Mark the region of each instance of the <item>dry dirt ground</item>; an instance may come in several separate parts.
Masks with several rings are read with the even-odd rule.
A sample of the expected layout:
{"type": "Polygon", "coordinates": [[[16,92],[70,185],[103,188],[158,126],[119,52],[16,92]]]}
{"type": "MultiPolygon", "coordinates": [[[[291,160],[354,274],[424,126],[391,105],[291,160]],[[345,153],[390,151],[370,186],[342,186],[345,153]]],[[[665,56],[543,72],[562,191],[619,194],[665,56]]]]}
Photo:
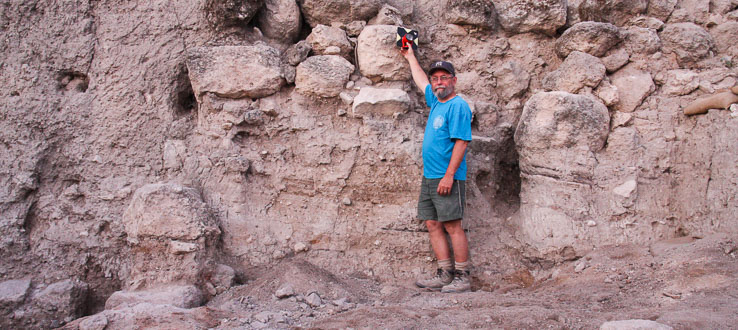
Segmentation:
{"type": "MultiPolygon", "coordinates": [[[[179,321],[172,323],[176,312],[167,317],[139,317],[136,325],[159,328],[244,328],[388,329],[505,328],[556,329],[597,329],[606,321],[637,319],[651,320],[679,329],[729,329],[738,326],[738,264],[736,260],[738,239],[723,234],[706,237],[683,237],[655,243],[649,246],[611,246],[594,251],[577,260],[568,261],[545,270],[521,271],[486,278],[474,277],[472,293],[446,294],[421,290],[414,287],[412,278],[394,283],[379,283],[363,275],[352,274],[338,275],[329,273],[303,260],[288,259],[270,269],[253,269],[240,284],[215,297],[205,306],[193,310],[179,321]]],[[[80,323],[78,319],[66,327],[73,328],[80,323]]]]}

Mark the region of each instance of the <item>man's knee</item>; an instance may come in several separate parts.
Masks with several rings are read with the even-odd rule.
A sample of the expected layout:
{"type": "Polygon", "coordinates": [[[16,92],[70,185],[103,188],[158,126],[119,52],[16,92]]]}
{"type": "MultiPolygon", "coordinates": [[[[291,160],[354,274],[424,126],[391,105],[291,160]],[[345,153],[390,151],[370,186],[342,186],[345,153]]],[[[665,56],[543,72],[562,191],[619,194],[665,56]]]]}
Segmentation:
{"type": "Polygon", "coordinates": [[[425,222],[427,229],[428,227],[429,232],[435,232],[441,230],[443,230],[444,226],[442,223],[434,220],[426,220],[425,222]]]}
{"type": "Polygon", "coordinates": [[[459,233],[463,233],[463,228],[461,223],[461,219],[456,219],[458,220],[455,220],[444,222],[442,224],[444,228],[449,234],[450,235],[458,234],[459,233]]]}

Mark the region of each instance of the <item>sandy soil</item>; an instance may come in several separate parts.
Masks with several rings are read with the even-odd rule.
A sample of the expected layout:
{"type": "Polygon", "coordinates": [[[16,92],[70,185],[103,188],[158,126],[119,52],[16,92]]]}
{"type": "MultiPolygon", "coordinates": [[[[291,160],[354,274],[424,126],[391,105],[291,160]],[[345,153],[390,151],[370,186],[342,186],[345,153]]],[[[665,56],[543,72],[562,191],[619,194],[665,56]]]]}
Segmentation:
{"type": "Polygon", "coordinates": [[[413,279],[383,284],[362,276],[339,276],[326,272],[303,260],[291,259],[269,269],[254,270],[245,284],[234,287],[213,299],[206,307],[210,317],[218,319],[216,328],[353,328],[358,329],[395,328],[518,328],[585,329],[598,328],[606,321],[637,319],[651,320],[679,329],[733,329],[738,323],[737,238],[724,235],[702,237],[684,237],[654,243],[650,246],[611,246],[594,251],[577,260],[566,262],[545,270],[508,272],[497,277],[473,278],[473,292],[457,294],[445,294],[414,288],[413,279]],[[295,293],[279,299],[275,294],[290,292],[295,293]],[[315,293],[322,299],[316,302],[315,293]]]}

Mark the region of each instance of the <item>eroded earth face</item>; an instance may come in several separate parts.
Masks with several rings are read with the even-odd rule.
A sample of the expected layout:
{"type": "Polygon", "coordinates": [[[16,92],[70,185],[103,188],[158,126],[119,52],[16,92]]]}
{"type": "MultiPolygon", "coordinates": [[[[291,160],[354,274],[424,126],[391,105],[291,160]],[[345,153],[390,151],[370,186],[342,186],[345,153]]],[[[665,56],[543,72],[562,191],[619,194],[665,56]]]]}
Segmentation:
{"type": "Polygon", "coordinates": [[[426,327],[595,328],[607,321],[644,319],[679,328],[729,328],[735,324],[735,261],[738,125],[734,110],[716,109],[688,118],[682,111],[689,103],[736,85],[736,6],[729,1],[711,1],[709,6],[691,1],[613,1],[605,9],[600,1],[457,1],[447,5],[429,1],[332,0],[204,1],[120,3],[113,1],[6,1],[0,5],[0,84],[0,307],[0,328],[104,327],[125,328],[179,322],[185,327],[426,327]],[[394,42],[398,24],[420,31],[418,57],[424,68],[439,58],[453,62],[457,72],[452,82],[434,84],[434,92],[459,92],[473,108],[473,140],[468,149],[467,207],[464,222],[471,244],[474,292],[453,296],[419,291],[409,284],[436,268],[424,226],[414,219],[422,166],[421,145],[428,108],[394,42]]]}

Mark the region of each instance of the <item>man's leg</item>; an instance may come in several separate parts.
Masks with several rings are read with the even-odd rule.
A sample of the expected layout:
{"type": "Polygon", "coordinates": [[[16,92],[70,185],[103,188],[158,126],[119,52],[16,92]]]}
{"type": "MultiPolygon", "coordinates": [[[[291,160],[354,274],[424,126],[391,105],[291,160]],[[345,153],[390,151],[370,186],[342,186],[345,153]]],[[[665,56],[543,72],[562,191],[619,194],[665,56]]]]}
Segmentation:
{"type": "Polygon", "coordinates": [[[429,231],[429,235],[434,254],[438,261],[438,268],[435,276],[429,279],[415,281],[417,287],[439,290],[453,280],[453,264],[450,259],[450,252],[445,235],[444,227],[440,222],[433,220],[426,220],[425,222],[429,231]]]}
{"type": "MultiPolygon", "coordinates": [[[[434,254],[438,260],[445,260],[450,259],[450,252],[446,238],[446,234],[444,230],[444,225],[440,222],[433,220],[426,220],[425,222],[429,232],[430,240],[434,254]]],[[[457,249],[454,245],[454,251],[457,249]]]]}
{"type": "MultiPolygon", "coordinates": [[[[462,219],[458,219],[441,223],[449,235],[453,249],[455,262],[467,262],[469,258],[468,241],[460,220],[462,219]]],[[[447,256],[449,255],[448,249],[446,249],[447,256]]],[[[445,235],[443,238],[445,244],[445,235]]],[[[434,246],[434,253],[435,251],[435,244],[434,246]]]]}
{"type": "Polygon", "coordinates": [[[465,292],[470,290],[471,286],[469,276],[469,258],[468,241],[462,226],[461,223],[461,219],[458,219],[442,223],[447,233],[449,233],[454,253],[456,268],[453,281],[449,284],[444,286],[441,291],[445,293],[460,292],[465,292]]]}

